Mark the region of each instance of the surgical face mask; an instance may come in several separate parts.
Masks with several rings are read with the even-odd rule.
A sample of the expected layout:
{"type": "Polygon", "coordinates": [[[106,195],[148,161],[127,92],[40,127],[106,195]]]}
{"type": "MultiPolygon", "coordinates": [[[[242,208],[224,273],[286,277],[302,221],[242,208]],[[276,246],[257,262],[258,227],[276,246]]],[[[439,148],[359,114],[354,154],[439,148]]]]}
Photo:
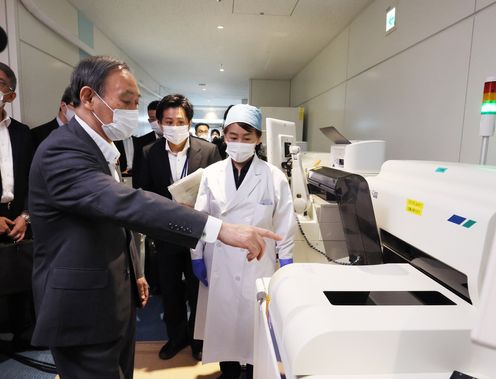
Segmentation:
{"type": "Polygon", "coordinates": [[[190,126],[188,125],[181,125],[177,126],[163,126],[164,137],[171,143],[175,145],[177,145],[181,143],[186,140],[189,136],[189,130],[190,126]]]}
{"type": "Polygon", "coordinates": [[[9,94],[8,93],[4,93],[0,91],[0,107],[1,107],[5,104],[4,99],[5,96],[9,94]]]}
{"type": "Polygon", "coordinates": [[[157,135],[162,136],[163,136],[163,130],[161,126],[159,125],[157,120],[150,122],[150,124],[152,129],[157,135]]]}
{"type": "Polygon", "coordinates": [[[109,109],[113,111],[113,119],[112,123],[104,124],[98,116],[93,112],[93,115],[101,122],[103,130],[107,137],[113,141],[124,140],[130,137],[138,124],[138,118],[139,114],[138,110],[112,109],[95,91],[95,93],[109,109]]]}
{"type": "Polygon", "coordinates": [[[210,139],[208,137],[208,133],[200,133],[196,136],[205,140],[206,140],[210,139]]]}
{"type": "Polygon", "coordinates": [[[227,154],[236,162],[241,163],[245,162],[253,156],[255,152],[255,148],[256,144],[245,143],[233,142],[226,142],[227,147],[226,150],[227,154]]]}
{"type": "Polygon", "coordinates": [[[64,113],[65,117],[66,117],[68,123],[75,115],[75,111],[68,107],[67,107],[65,112],[64,113]]]}

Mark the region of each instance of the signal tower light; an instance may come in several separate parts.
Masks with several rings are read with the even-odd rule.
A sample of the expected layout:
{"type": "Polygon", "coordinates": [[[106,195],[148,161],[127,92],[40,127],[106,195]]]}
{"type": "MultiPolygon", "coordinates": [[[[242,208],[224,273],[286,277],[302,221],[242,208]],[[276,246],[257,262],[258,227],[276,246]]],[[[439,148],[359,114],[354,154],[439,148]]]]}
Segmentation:
{"type": "Polygon", "coordinates": [[[496,115],[496,77],[488,77],[485,82],[481,109],[480,132],[479,134],[482,138],[480,164],[486,164],[488,146],[489,138],[494,134],[496,115]]]}

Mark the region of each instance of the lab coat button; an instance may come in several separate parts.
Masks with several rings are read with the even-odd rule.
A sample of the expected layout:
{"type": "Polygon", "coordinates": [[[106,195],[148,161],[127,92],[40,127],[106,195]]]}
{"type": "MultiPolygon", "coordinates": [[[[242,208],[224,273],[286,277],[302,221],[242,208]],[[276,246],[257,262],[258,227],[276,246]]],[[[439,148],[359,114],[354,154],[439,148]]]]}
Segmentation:
{"type": "Polygon", "coordinates": [[[236,276],[235,279],[236,281],[240,281],[240,276],[236,276]]]}

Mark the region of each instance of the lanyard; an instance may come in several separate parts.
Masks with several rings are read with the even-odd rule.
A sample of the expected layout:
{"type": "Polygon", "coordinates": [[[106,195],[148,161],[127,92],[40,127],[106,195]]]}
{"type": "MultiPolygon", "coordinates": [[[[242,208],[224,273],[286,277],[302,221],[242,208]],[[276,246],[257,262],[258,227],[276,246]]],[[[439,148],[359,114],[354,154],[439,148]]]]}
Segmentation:
{"type": "Polygon", "coordinates": [[[179,179],[181,179],[185,177],[186,175],[187,177],[188,165],[188,159],[189,161],[188,157],[187,157],[184,164],[181,175],[179,179]]]}

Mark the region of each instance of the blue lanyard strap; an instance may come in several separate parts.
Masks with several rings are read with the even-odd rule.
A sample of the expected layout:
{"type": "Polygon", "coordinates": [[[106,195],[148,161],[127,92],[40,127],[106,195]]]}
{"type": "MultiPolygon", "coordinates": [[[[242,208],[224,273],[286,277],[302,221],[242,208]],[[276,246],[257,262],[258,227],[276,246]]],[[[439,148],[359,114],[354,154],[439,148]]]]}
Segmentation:
{"type": "Polygon", "coordinates": [[[189,161],[188,157],[187,157],[183,167],[182,172],[180,178],[181,179],[185,177],[186,175],[187,177],[188,165],[188,159],[189,161]]]}

